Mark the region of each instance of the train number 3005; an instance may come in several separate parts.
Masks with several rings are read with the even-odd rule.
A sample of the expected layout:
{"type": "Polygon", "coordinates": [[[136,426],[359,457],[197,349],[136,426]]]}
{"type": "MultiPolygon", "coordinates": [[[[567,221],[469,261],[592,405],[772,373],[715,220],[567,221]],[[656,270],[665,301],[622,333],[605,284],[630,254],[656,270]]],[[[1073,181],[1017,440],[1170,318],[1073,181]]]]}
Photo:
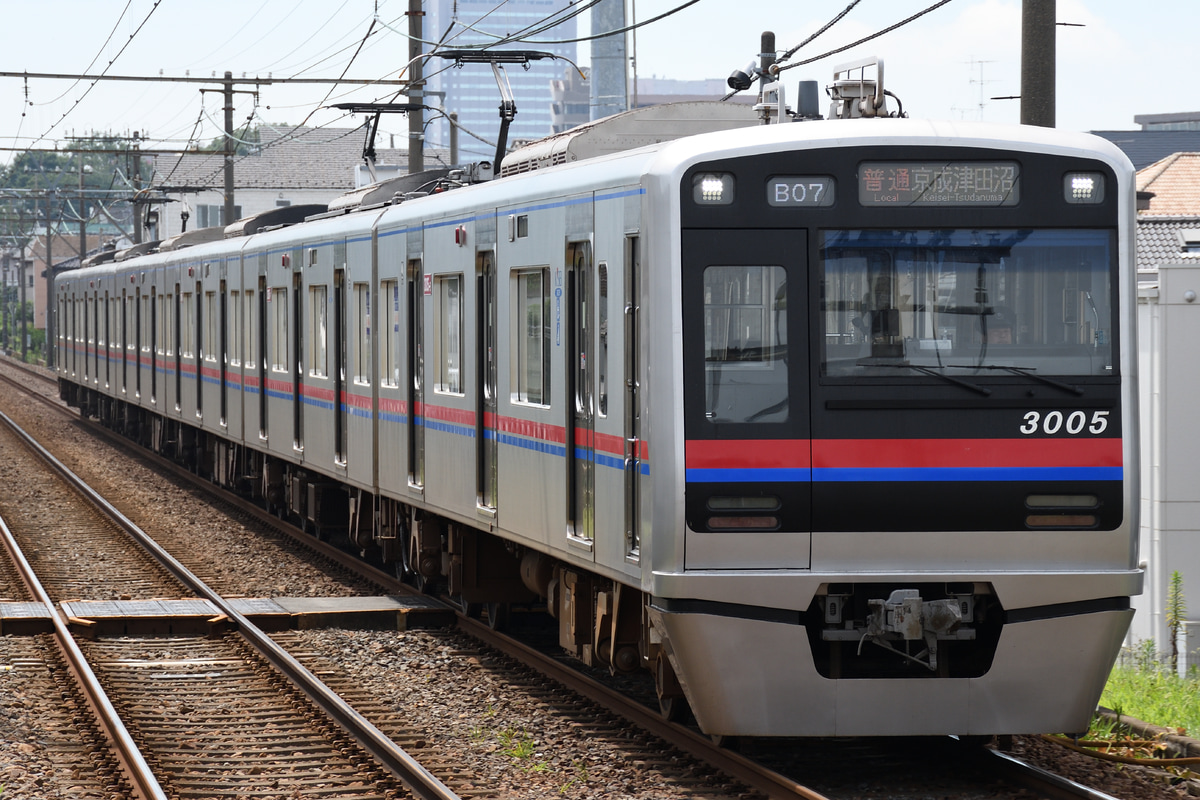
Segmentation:
{"type": "Polygon", "coordinates": [[[1086,411],[1078,410],[1067,413],[1059,410],[1055,410],[1043,414],[1037,411],[1029,411],[1024,416],[1024,422],[1019,429],[1022,434],[1029,435],[1040,433],[1053,436],[1063,430],[1070,435],[1078,435],[1086,432],[1093,435],[1102,434],[1108,427],[1109,411],[1094,411],[1089,422],[1086,411]]]}

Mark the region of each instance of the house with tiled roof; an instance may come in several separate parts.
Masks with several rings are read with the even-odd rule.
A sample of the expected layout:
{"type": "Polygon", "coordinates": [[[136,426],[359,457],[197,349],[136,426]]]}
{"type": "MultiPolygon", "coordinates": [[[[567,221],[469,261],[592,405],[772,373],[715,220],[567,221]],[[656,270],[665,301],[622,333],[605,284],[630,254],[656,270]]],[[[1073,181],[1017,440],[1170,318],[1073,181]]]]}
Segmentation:
{"type": "Polygon", "coordinates": [[[1200,152],[1177,152],[1137,172],[1137,188],[1139,193],[1152,195],[1144,208],[1139,204],[1139,209],[1156,216],[1191,215],[1200,214],[1200,152]]]}
{"type": "MultiPolygon", "coordinates": [[[[234,172],[235,217],[242,218],[282,206],[327,202],[358,187],[366,168],[363,157],[365,131],[363,127],[348,129],[294,127],[264,124],[257,129],[258,139],[245,152],[235,157],[234,172]]],[[[159,224],[153,238],[164,239],[181,232],[183,211],[188,211],[187,230],[224,224],[224,153],[207,151],[155,158],[152,185],[170,201],[159,206],[159,224]]],[[[407,151],[384,146],[389,142],[376,142],[378,172],[390,177],[407,170],[407,151]]],[[[425,168],[442,167],[445,153],[425,152],[425,168]]]]}
{"type": "Polygon", "coordinates": [[[1200,152],[1178,152],[1165,158],[1137,172],[1138,214],[1137,247],[1137,265],[1140,272],[1156,270],[1160,264],[1186,262],[1200,256],[1200,152]]]}

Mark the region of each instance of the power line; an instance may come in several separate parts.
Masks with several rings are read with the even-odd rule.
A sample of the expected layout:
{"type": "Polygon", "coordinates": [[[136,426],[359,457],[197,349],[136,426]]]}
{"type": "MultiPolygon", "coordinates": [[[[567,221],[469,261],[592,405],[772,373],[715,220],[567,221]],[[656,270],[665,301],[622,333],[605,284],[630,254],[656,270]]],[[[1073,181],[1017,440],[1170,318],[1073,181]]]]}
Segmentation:
{"type": "Polygon", "coordinates": [[[591,41],[621,34],[635,30],[654,23],[671,16],[701,1],[699,0],[689,0],[680,5],[652,18],[617,29],[598,34],[570,39],[550,40],[520,39],[516,40],[533,44],[565,44],[591,41]]]}
{"type": "MultiPolygon", "coordinates": [[[[216,77],[166,76],[94,75],[59,73],[39,73],[0,71],[0,77],[45,79],[130,81],[186,83],[223,83],[226,79],[216,77]]],[[[280,78],[255,76],[251,78],[232,78],[235,83],[262,85],[291,84],[345,84],[368,85],[406,85],[407,81],[387,79],[321,78],[280,78]]]]}
{"type": "Polygon", "coordinates": [[[775,72],[781,72],[792,68],[809,64],[839,53],[884,35],[905,25],[951,2],[951,0],[939,0],[941,1],[891,26],[851,43],[805,60],[779,67],[775,72]]]}
{"type": "Polygon", "coordinates": [[[818,30],[799,44],[782,54],[776,61],[776,63],[781,63],[787,60],[799,50],[817,38],[847,15],[861,0],[853,0],[850,4],[837,15],[818,30]]]}
{"type": "MultiPolygon", "coordinates": [[[[107,71],[124,52],[140,32],[163,0],[154,0],[154,4],[134,33],[130,35],[119,51],[109,62],[101,74],[101,78],[107,71]]],[[[100,78],[96,78],[88,87],[80,97],[75,100],[71,107],[34,142],[35,144],[43,139],[60,124],[86,97],[94,87],[100,78]]]]}
{"type": "MultiPolygon", "coordinates": [[[[84,69],[84,72],[91,69],[104,51],[108,45],[132,3],[132,0],[127,0],[125,7],[122,11],[105,41],[91,61],[84,69]]],[[[47,105],[56,102],[70,92],[74,87],[78,85],[79,81],[76,81],[58,96],[47,102],[33,105],[47,105]]]]}

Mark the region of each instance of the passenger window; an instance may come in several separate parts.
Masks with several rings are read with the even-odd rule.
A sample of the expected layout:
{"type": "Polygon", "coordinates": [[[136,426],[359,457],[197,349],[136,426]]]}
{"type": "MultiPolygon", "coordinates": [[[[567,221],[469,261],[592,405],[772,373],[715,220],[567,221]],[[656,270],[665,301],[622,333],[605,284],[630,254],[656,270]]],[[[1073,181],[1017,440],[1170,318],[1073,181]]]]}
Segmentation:
{"type": "Polygon", "coordinates": [[[231,367],[240,367],[243,336],[243,321],[240,291],[234,290],[230,292],[229,301],[230,312],[229,319],[230,328],[229,345],[229,362],[231,367]]]}
{"type": "Polygon", "coordinates": [[[786,270],[778,266],[710,266],[704,272],[705,384],[706,418],[712,423],[753,423],[786,421],[788,417],[787,312],[786,270]]]}
{"type": "Polygon", "coordinates": [[[511,363],[512,402],[549,406],[550,354],[550,293],[548,268],[517,271],[513,276],[512,310],[511,345],[513,356],[511,363]]]}
{"type": "Polygon", "coordinates": [[[203,359],[208,362],[216,363],[220,358],[219,345],[219,322],[218,313],[219,309],[216,292],[205,292],[205,303],[204,310],[205,316],[203,328],[204,337],[203,348],[203,359]]]}
{"type": "Polygon", "coordinates": [[[289,345],[288,326],[288,289],[284,287],[274,287],[268,291],[268,302],[271,307],[271,335],[270,342],[272,371],[279,372],[289,372],[288,349],[289,345]]]}
{"type": "Polygon", "coordinates": [[[361,385],[370,385],[371,379],[371,329],[372,323],[370,309],[371,298],[369,283],[355,283],[353,289],[355,308],[355,323],[356,327],[355,338],[354,382],[361,385]]]}
{"type": "Polygon", "coordinates": [[[187,292],[182,295],[182,301],[180,310],[182,318],[180,324],[182,339],[180,343],[181,356],[192,357],[194,353],[194,341],[195,323],[192,317],[194,308],[191,292],[187,292]]]}
{"type": "Polygon", "coordinates": [[[327,305],[328,287],[324,285],[310,286],[310,312],[309,317],[312,327],[309,338],[310,344],[310,375],[314,377],[327,377],[327,305]]]}
{"type": "Polygon", "coordinates": [[[395,279],[381,282],[380,303],[380,319],[379,324],[382,369],[381,373],[381,384],[390,387],[398,387],[400,380],[399,344],[399,283],[395,279]]]}
{"type": "Polygon", "coordinates": [[[441,393],[463,394],[462,371],[462,275],[435,276],[434,281],[434,331],[435,391],[441,393]]]}
{"type": "Polygon", "coordinates": [[[255,305],[254,290],[246,289],[244,295],[244,363],[249,368],[257,367],[255,345],[256,337],[255,333],[258,329],[255,323],[255,305]]]}

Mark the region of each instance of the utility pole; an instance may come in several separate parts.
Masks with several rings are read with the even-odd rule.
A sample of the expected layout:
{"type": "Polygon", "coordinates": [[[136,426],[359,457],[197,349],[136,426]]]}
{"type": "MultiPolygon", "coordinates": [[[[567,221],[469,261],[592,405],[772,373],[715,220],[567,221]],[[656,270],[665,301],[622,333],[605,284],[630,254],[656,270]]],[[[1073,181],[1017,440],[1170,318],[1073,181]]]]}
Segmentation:
{"type": "Polygon", "coordinates": [[[2,257],[3,283],[0,287],[0,324],[2,324],[2,348],[7,352],[9,345],[9,304],[8,300],[9,286],[10,251],[6,246],[2,257]]]}
{"type": "Polygon", "coordinates": [[[141,205],[138,201],[138,193],[140,189],[140,135],[138,131],[133,132],[133,142],[132,186],[134,193],[134,200],[132,204],[133,220],[133,238],[134,244],[142,244],[142,212],[141,205]]]}
{"type": "MultiPolygon", "coordinates": [[[[21,323],[21,363],[28,363],[28,337],[26,305],[26,281],[24,252],[19,255],[20,302],[19,311],[21,323]]],[[[48,277],[53,275],[52,260],[52,200],[55,191],[51,189],[46,192],[46,230],[45,263],[48,277]]],[[[49,337],[44,347],[48,352],[50,342],[49,337]]],[[[52,276],[48,281],[48,285],[53,285],[52,276]]]]}
{"type": "MultiPolygon", "coordinates": [[[[27,344],[28,340],[27,325],[27,320],[25,311],[26,295],[25,258],[24,260],[23,253],[18,262],[19,266],[18,272],[20,288],[19,289],[19,314],[21,325],[21,359],[22,363],[27,363],[27,344]]],[[[49,249],[49,243],[46,248],[49,249]]],[[[49,208],[49,200],[47,204],[49,208]]]]}
{"type": "Polygon", "coordinates": [[[424,116],[422,107],[424,91],[422,47],[424,13],[421,9],[421,0],[409,0],[409,11],[405,13],[409,18],[409,80],[407,93],[409,101],[415,107],[408,113],[409,127],[409,144],[408,148],[409,174],[424,172],[423,144],[424,126],[424,116]]]}
{"type": "Polygon", "coordinates": [[[233,73],[227,70],[224,74],[224,117],[225,139],[224,170],[224,224],[229,226],[234,220],[234,156],[236,152],[236,144],[234,140],[233,117],[233,73]]]}
{"type": "MultiPolygon", "coordinates": [[[[83,162],[83,155],[79,154],[79,224],[79,256],[81,265],[87,255],[86,232],[86,226],[87,218],[84,192],[85,188],[84,184],[85,166],[83,162]]],[[[89,165],[85,171],[89,174],[92,170],[89,165]]],[[[52,284],[52,275],[48,270],[47,274],[50,278],[52,284]]]]}
{"type": "MultiPolygon", "coordinates": [[[[232,95],[239,92],[233,88],[237,84],[254,84],[254,90],[241,93],[257,94],[260,86],[280,84],[408,86],[410,92],[416,91],[415,99],[423,96],[423,82],[421,66],[417,63],[412,72],[413,80],[377,80],[342,78],[288,78],[280,79],[253,77],[234,79],[231,71],[224,72],[224,79],[191,77],[108,75],[0,71],[0,78],[49,79],[80,81],[118,81],[221,84],[221,88],[200,91],[221,91],[224,97],[225,157],[225,200],[224,211],[226,224],[231,223],[235,206],[233,188],[233,163],[236,147],[233,138],[232,114],[233,110],[232,95]]],[[[419,141],[423,136],[423,115],[417,112],[415,127],[410,116],[410,137],[417,135],[416,158],[423,171],[423,156],[419,141]]],[[[417,39],[422,32],[420,0],[410,0],[410,32],[416,25],[417,39]]],[[[139,206],[135,201],[134,208],[135,227],[134,236],[135,244],[142,241],[139,206]]],[[[414,40],[410,45],[411,57],[420,56],[420,43],[414,40]]],[[[139,163],[135,159],[135,192],[138,184],[139,163]]],[[[410,160],[413,156],[413,150],[410,144],[410,160]]]]}
{"type": "Polygon", "coordinates": [[[1023,124],[1055,128],[1056,92],[1056,0],[1023,0],[1022,17],[1021,115],[1019,120],[1023,124]]]}

